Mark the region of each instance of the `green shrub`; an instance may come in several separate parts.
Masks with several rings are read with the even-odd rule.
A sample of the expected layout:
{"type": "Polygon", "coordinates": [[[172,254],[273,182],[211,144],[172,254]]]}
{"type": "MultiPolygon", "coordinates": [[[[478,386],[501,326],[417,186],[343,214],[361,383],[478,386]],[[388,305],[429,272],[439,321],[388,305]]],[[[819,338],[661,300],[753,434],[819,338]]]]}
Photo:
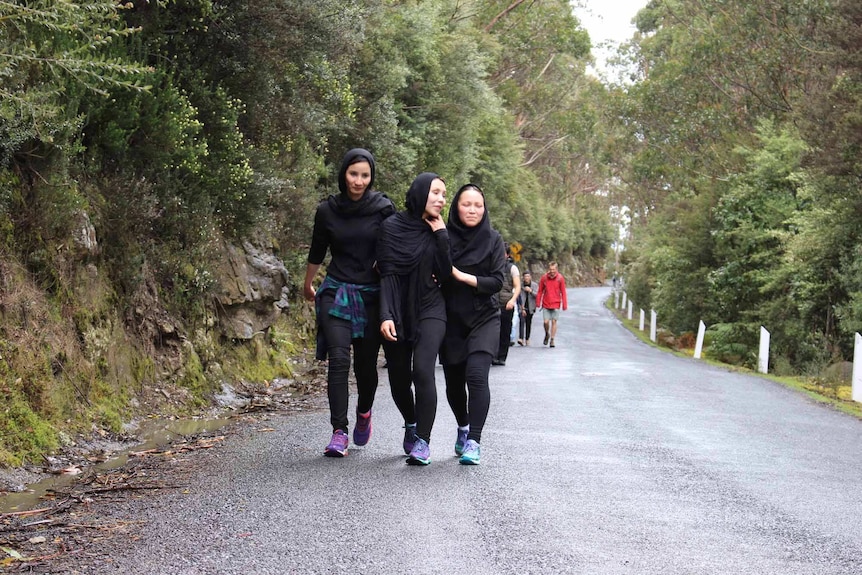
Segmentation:
{"type": "Polygon", "coordinates": [[[705,347],[704,352],[707,357],[725,363],[747,367],[752,369],[756,367],[759,347],[759,332],[757,326],[738,323],[723,323],[710,325],[705,335],[705,347]]]}
{"type": "Polygon", "coordinates": [[[0,465],[15,466],[20,465],[26,461],[36,462],[41,455],[49,453],[58,447],[58,439],[57,434],[53,427],[36,414],[23,399],[7,392],[0,394],[2,404],[0,420],[0,465]]]}

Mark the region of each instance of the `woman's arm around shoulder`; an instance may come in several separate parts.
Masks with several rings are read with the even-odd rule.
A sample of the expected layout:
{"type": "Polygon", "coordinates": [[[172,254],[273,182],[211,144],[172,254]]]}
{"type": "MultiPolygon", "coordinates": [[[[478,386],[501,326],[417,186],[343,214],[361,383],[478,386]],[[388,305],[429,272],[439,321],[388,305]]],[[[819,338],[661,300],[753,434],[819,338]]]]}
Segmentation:
{"type": "Polygon", "coordinates": [[[505,253],[504,243],[500,235],[496,234],[492,249],[485,260],[484,269],[484,273],[477,275],[477,293],[485,295],[490,295],[499,292],[502,288],[504,281],[505,274],[509,272],[509,265],[505,253]]]}

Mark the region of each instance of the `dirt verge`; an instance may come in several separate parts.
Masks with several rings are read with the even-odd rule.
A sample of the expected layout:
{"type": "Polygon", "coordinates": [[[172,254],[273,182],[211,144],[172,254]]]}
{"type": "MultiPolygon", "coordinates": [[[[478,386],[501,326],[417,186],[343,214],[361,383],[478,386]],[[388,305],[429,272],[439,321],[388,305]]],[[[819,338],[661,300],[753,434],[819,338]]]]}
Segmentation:
{"type": "MultiPolygon", "coordinates": [[[[148,493],[186,489],[197,468],[195,454],[205,450],[218,449],[227,436],[243,426],[262,425],[271,415],[323,407],[325,403],[325,364],[309,361],[292,381],[282,380],[243,390],[241,404],[221,413],[227,422],[216,430],[177,438],[156,448],[136,449],[142,439],[134,436],[95,437],[89,442],[76,442],[76,446],[46,460],[44,467],[0,470],[0,487],[10,485],[26,490],[28,484],[58,474],[75,474],[60,488],[48,490],[30,505],[0,514],[0,572],[84,574],[90,573],[88,565],[108,562],[142,527],[141,522],[108,520],[108,509],[132,498],[146,497],[148,493]],[[118,468],[100,469],[99,465],[124,450],[126,459],[118,468]]],[[[7,495],[19,489],[6,489],[7,495]]],[[[4,497],[0,490],[0,505],[4,497]]]]}

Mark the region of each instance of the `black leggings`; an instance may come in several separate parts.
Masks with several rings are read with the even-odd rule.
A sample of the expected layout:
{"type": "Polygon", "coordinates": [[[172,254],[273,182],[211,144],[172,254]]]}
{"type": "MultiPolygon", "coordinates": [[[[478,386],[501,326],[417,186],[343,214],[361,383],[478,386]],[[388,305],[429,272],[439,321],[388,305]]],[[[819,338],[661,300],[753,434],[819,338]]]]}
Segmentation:
{"type": "Polygon", "coordinates": [[[514,309],[508,310],[504,306],[501,310],[500,321],[500,330],[499,345],[496,359],[503,361],[507,360],[511,338],[511,334],[513,322],[514,309]]]}
{"type": "Polygon", "coordinates": [[[417,341],[412,344],[397,342],[384,342],[390,386],[393,399],[406,423],[417,423],[417,436],[429,442],[436,414],[437,396],[435,378],[435,370],[438,353],[445,332],[446,322],[439,319],[424,319],[419,322],[417,341]],[[415,390],[415,400],[411,384],[415,390]]]}
{"type": "Polygon", "coordinates": [[[531,325],[534,313],[529,313],[520,317],[519,330],[519,338],[523,340],[529,340],[531,335],[531,325]]]}
{"type": "Polygon", "coordinates": [[[321,297],[319,318],[327,343],[328,365],[327,385],[331,419],[333,430],[348,431],[348,414],[349,392],[348,377],[350,365],[350,347],[353,346],[353,366],[357,384],[358,398],[357,411],[363,414],[372,408],[378,384],[377,362],[381,338],[379,330],[379,305],[377,301],[366,303],[366,315],[368,319],[363,338],[352,338],[351,322],[328,314],[333,304],[334,290],[328,290],[321,297]]]}
{"type": "Polygon", "coordinates": [[[459,426],[470,425],[468,438],[480,443],[482,430],[488,415],[490,404],[489,374],[492,358],[491,354],[484,352],[475,352],[468,355],[465,363],[444,366],[447,399],[459,426]]]}

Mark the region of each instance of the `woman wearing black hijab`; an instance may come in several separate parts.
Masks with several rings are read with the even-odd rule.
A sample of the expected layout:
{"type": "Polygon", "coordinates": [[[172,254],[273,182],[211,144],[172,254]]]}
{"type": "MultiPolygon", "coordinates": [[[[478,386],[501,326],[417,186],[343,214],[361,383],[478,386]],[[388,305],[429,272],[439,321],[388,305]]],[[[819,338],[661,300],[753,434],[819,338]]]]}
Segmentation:
{"type": "Polygon", "coordinates": [[[426,172],[416,177],[406,195],[406,210],[384,221],[378,243],[378,263],[381,275],[381,332],[384,338],[392,396],[405,421],[404,451],[408,455],[407,464],[427,466],[430,462],[429,440],[436,413],[437,399],[434,371],[439,348],[445,332],[446,318],[445,304],[439,285],[451,272],[448,236],[441,212],[445,204],[445,183],[437,174],[426,172]],[[415,387],[415,400],[411,387],[415,387]]]}
{"type": "Polygon", "coordinates": [[[449,213],[448,227],[451,248],[452,276],[443,286],[447,311],[447,328],[441,351],[441,358],[444,368],[447,398],[458,424],[455,450],[461,464],[479,465],[481,434],[490,406],[489,375],[492,360],[497,352],[500,333],[500,313],[497,294],[501,289],[507,269],[504,243],[499,233],[491,227],[483,192],[475,184],[467,184],[458,190],[449,213]]]}
{"type": "Polygon", "coordinates": [[[395,213],[394,205],[385,195],[372,189],[375,170],[374,157],[366,150],[358,148],[347,152],[343,159],[338,176],[339,195],[333,195],[319,204],[316,213],[304,284],[304,297],[315,302],[318,326],[318,359],[329,358],[327,384],[333,435],[323,454],[330,457],[347,456],[350,350],[353,346],[353,362],[358,391],[357,416],[354,432],[354,444],[362,446],[368,442],[371,432],[371,411],[378,383],[377,360],[381,339],[378,331],[380,279],[375,264],[378,233],[383,220],[395,213]],[[311,285],[328,251],[332,254],[323,284],[317,290],[311,285]]]}

